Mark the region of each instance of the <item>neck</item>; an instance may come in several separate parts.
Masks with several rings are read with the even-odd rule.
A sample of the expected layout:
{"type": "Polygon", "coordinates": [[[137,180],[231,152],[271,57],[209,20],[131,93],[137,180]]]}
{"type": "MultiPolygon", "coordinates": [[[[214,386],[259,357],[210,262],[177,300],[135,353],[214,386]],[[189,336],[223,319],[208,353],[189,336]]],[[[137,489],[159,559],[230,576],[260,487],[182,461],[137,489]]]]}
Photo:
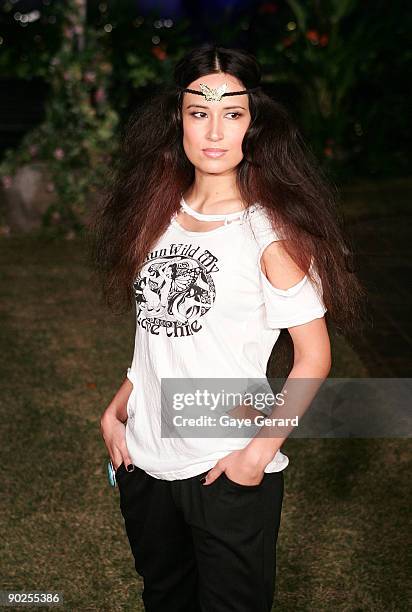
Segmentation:
{"type": "Polygon", "coordinates": [[[221,214],[230,213],[241,209],[246,206],[242,202],[236,183],[236,173],[231,172],[227,174],[213,174],[201,172],[196,169],[195,180],[191,186],[184,195],[184,199],[189,203],[192,208],[201,213],[208,214],[221,214]]]}

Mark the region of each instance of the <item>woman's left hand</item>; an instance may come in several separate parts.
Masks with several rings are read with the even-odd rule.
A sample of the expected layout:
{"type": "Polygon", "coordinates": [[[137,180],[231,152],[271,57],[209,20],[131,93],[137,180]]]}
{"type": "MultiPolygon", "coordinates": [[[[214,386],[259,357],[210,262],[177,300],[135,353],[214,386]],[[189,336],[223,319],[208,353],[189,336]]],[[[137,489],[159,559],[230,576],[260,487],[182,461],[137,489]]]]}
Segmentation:
{"type": "Polygon", "coordinates": [[[241,449],[232,452],[218,461],[214,467],[209,471],[203,484],[208,486],[213,482],[224,472],[230,480],[242,485],[258,485],[263,480],[264,474],[264,469],[268,462],[252,456],[246,449],[241,449]]]}

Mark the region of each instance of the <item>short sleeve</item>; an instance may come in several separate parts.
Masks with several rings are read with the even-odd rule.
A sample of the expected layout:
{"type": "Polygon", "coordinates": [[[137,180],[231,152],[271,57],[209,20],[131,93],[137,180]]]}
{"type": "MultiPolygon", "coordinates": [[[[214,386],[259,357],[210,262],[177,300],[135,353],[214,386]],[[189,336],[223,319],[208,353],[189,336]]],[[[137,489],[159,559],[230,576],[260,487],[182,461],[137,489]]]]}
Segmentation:
{"type": "Polygon", "coordinates": [[[257,266],[258,265],[266,314],[266,321],[269,327],[275,329],[281,329],[303,324],[324,316],[327,309],[324,304],[321,280],[315,269],[313,259],[311,260],[310,271],[313,276],[314,282],[306,275],[297,283],[285,290],[273,286],[261,268],[261,256],[268,245],[275,241],[281,240],[282,236],[273,229],[270,221],[263,212],[255,216],[254,231],[259,249],[257,266]]]}
{"type": "Polygon", "coordinates": [[[291,287],[285,290],[274,287],[262,271],[259,264],[266,315],[266,320],[269,327],[276,329],[287,328],[307,323],[317,318],[322,318],[327,310],[323,302],[322,295],[321,280],[314,270],[312,261],[310,271],[315,275],[315,283],[306,275],[297,283],[291,287]]]}

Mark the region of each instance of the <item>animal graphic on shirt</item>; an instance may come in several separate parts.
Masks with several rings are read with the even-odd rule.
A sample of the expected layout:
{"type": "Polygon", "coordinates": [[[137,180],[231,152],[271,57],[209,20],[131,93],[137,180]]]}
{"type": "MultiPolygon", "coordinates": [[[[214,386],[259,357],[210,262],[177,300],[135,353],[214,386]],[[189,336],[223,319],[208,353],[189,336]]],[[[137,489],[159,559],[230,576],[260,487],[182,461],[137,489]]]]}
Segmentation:
{"type": "Polygon", "coordinates": [[[210,275],[202,264],[194,258],[185,256],[167,256],[156,258],[148,262],[142,269],[134,284],[136,302],[143,314],[147,317],[153,317],[182,324],[186,324],[201,317],[210,307],[214,301],[215,293],[214,283],[210,275]]]}

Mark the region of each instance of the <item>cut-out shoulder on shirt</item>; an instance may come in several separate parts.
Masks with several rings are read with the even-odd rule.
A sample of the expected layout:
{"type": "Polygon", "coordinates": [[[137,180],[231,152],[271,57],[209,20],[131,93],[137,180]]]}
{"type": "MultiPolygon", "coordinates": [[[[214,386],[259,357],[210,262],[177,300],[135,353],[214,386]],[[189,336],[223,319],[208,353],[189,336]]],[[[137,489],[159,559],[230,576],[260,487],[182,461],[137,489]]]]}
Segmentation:
{"type": "Polygon", "coordinates": [[[284,291],[291,289],[304,280],[305,276],[304,272],[299,268],[282,247],[282,241],[272,241],[264,249],[259,262],[260,267],[262,272],[274,288],[284,291]]]}

